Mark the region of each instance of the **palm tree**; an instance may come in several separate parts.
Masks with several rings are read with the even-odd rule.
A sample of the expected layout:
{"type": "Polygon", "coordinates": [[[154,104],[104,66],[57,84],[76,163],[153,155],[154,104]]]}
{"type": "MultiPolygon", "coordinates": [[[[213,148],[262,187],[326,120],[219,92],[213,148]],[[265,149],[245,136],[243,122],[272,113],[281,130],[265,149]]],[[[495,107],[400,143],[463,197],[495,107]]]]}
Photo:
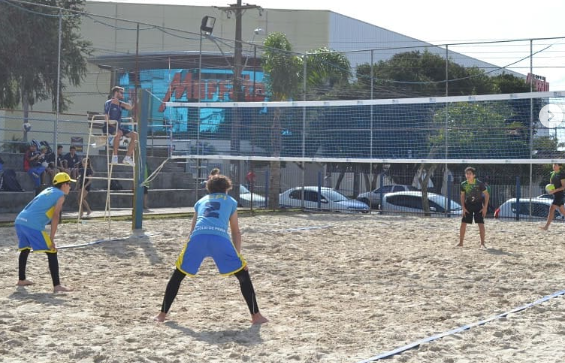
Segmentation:
{"type": "MultiPolygon", "coordinates": [[[[268,88],[272,101],[284,101],[292,98],[298,90],[300,65],[297,58],[292,52],[292,46],[284,34],[276,32],[268,35],[264,42],[265,49],[262,58],[263,69],[266,75],[268,88]]],[[[279,202],[280,180],[280,160],[275,159],[271,161],[270,170],[271,168],[269,195],[269,208],[274,209],[278,208],[279,202]]],[[[280,157],[281,151],[281,126],[280,117],[282,112],[280,108],[276,108],[274,114],[273,121],[271,127],[271,151],[274,158],[280,157]]]]}
{"type": "MultiPolygon", "coordinates": [[[[300,94],[299,86],[304,82],[304,63],[306,59],[306,90],[302,89],[304,100],[308,93],[319,96],[324,94],[331,88],[348,82],[350,74],[350,64],[346,57],[339,53],[323,48],[312,51],[303,56],[292,53],[292,46],[284,34],[276,32],[268,35],[264,42],[265,49],[262,58],[262,63],[266,78],[267,87],[273,101],[285,101],[290,100],[300,94]]],[[[271,165],[271,170],[269,196],[269,208],[278,208],[280,187],[280,160],[272,160],[271,165]]],[[[282,131],[281,124],[281,108],[276,108],[274,114],[271,129],[271,150],[273,158],[279,158],[281,154],[282,143],[281,136],[282,131]]]]}

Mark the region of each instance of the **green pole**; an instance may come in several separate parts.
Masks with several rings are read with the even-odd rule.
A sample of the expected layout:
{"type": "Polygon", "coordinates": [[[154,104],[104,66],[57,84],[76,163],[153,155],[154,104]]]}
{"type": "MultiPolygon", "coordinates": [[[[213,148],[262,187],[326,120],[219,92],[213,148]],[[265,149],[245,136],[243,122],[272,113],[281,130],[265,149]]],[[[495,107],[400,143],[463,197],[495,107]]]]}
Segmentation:
{"type": "Polygon", "coordinates": [[[140,184],[145,178],[145,174],[147,149],[147,135],[150,105],[150,101],[149,93],[142,89],[138,90],[138,123],[137,127],[138,137],[138,157],[135,159],[136,163],[134,170],[134,185],[133,222],[134,224],[133,229],[138,230],[142,229],[143,213],[143,197],[144,199],[143,189],[140,184]]]}

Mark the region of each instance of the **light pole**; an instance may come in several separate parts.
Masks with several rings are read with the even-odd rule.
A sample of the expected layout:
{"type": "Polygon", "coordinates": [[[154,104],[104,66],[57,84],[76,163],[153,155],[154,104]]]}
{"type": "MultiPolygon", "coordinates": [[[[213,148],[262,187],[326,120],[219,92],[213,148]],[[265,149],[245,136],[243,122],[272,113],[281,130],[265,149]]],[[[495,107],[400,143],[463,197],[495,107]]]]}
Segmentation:
{"type": "MultiPolygon", "coordinates": [[[[200,30],[199,55],[198,78],[198,103],[200,103],[202,97],[201,93],[202,83],[202,47],[203,35],[207,36],[211,35],[215,24],[216,18],[208,16],[204,16],[201,23],[200,30]]],[[[200,151],[200,145],[199,138],[200,130],[201,114],[201,110],[198,106],[197,114],[196,147],[196,154],[199,155],[200,151]]],[[[197,174],[196,183],[197,181],[196,189],[200,188],[201,170],[201,160],[197,158],[197,174]]]]}
{"type": "Polygon", "coordinates": [[[260,28],[256,28],[254,31],[254,34],[252,39],[252,43],[254,48],[253,67],[253,90],[252,101],[255,102],[256,100],[256,75],[257,55],[257,47],[254,41],[255,36],[264,32],[264,30],[260,28]]]}
{"type": "Polygon", "coordinates": [[[216,19],[215,17],[205,16],[202,20],[200,28],[200,33],[199,56],[199,78],[198,103],[201,99],[201,91],[200,93],[201,86],[201,82],[202,72],[201,74],[202,66],[202,45],[203,35],[208,36],[212,34],[216,19]]]}

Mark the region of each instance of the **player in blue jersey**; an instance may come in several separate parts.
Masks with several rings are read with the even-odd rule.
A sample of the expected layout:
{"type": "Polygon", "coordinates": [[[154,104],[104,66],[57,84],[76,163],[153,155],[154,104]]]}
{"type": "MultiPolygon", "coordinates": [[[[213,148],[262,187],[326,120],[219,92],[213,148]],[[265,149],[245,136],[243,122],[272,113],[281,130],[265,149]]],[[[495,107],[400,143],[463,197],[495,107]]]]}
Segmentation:
{"type": "Polygon", "coordinates": [[[237,207],[237,201],[226,193],[232,188],[231,180],[223,175],[215,175],[210,177],[206,184],[209,194],[200,199],[194,206],[195,210],[190,233],[190,238],[177,260],[175,270],[166,288],[165,294],[160,313],[154,319],[159,322],[163,322],[178,292],[181,283],[186,275],[195,276],[204,258],[212,257],[221,275],[235,275],[239,282],[242,293],[252,317],[252,324],[262,324],[268,321],[259,311],[254,290],[248,270],[247,263],[241,255],[241,235],[238,224],[237,207]],[[228,227],[231,232],[232,241],[228,232],[228,227]]]}
{"type": "Polygon", "coordinates": [[[45,252],[48,258],[49,268],[54,288],[54,292],[63,292],[72,290],[60,284],[59,273],[59,269],[55,236],[59,222],[60,215],[65,198],[71,189],[70,182],[77,182],[71,179],[67,173],[61,172],[55,175],[52,182],[53,186],[44,190],[33,199],[17,216],[15,222],[15,227],[19,242],[19,248],[20,252],[19,261],[19,279],[17,285],[22,287],[34,284],[26,278],[26,267],[27,261],[30,251],[37,252],[45,252]],[[50,231],[46,231],[45,226],[51,221],[51,226],[50,231]]]}
{"type": "Polygon", "coordinates": [[[106,123],[103,129],[104,132],[109,134],[114,135],[112,163],[117,165],[118,161],[118,155],[119,143],[122,136],[126,136],[131,138],[126,155],[123,160],[123,164],[135,165],[132,157],[135,144],[138,138],[138,134],[134,131],[132,131],[127,128],[121,126],[122,109],[132,110],[132,105],[123,101],[124,97],[124,88],[116,86],[111,89],[112,97],[104,103],[104,111],[106,123]],[[109,120],[117,121],[117,125],[110,125],[109,120]]]}

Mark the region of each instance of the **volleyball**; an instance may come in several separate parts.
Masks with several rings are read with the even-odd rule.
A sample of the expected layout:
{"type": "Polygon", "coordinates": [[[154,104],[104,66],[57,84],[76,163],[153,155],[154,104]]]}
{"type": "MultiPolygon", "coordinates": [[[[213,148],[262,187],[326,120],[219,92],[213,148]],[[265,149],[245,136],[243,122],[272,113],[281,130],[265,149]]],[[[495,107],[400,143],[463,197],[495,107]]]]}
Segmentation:
{"type": "Polygon", "coordinates": [[[552,184],[547,184],[545,187],[546,192],[550,193],[551,191],[555,190],[555,186],[552,184]]]}
{"type": "Polygon", "coordinates": [[[23,128],[25,132],[29,132],[31,129],[31,124],[27,122],[23,124],[23,128]]]}

